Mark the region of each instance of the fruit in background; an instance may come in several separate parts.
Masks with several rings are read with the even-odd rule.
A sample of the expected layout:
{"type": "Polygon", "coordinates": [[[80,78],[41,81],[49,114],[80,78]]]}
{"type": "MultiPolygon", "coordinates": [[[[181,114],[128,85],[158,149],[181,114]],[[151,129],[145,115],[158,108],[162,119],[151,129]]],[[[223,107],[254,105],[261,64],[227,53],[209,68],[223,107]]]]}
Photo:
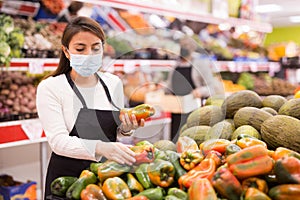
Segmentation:
{"type": "Polygon", "coordinates": [[[231,123],[225,120],[224,120],[220,122],[219,122],[212,126],[213,127],[209,130],[208,134],[205,135],[205,138],[206,140],[211,139],[219,139],[217,138],[224,139],[228,139],[228,141],[231,137],[231,136],[235,129],[235,126],[231,123]]]}
{"type": "Polygon", "coordinates": [[[195,126],[204,125],[208,126],[212,126],[218,122],[223,120],[224,118],[224,114],[223,114],[221,109],[219,106],[209,105],[208,106],[204,106],[199,108],[195,110],[190,114],[189,115],[187,119],[187,125],[189,128],[195,126]]]}
{"type": "Polygon", "coordinates": [[[277,111],[270,107],[264,107],[260,109],[264,111],[265,111],[273,115],[277,115],[278,114],[277,111]]]}
{"type": "Polygon", "coordinates": [[[157,141],[152,145],[156,148],[163,151],[169,150],[174,151],[176,151],[176,144],[169,140],[161,140],[157,141]]]}
{"type": "Polygon", "coordinates": [[[284,103],[280,108],[278,112],[278,114],[282,115],[286,115],[294,117],[298,119],[300,119],[300,99],[298,98],[296,99],[291,99],[284,103]]]}
{"type": "Polygon", "coordinates": [[[300,98],[300,91],[299,91],[295,93],[294,98],[300,98]]]}
{"type": "Polygon", "coordinates": [[[254,79],[252,74],[246,72],[242,72],[244,73],[241,73],[237,82],[240,85],[244,86],[246,89],[251,90],[254,88],[254,79]]]}
{"type": "Polygon", "coordinates": [[[300,120],[296,119],[296,118],[284,115],[277,115],[271,117],[265,121],[263,123],[261,127],[261,134],[263,141],[265,141],[270,149],[274,149],[278,147],[285,147],[298,152],[300,151],[300,120]]]}
{"type": "Polygon", "coordinates": [[[260,131],[261,127],[261,124],[267,119],[274,116],[269,113],[258,108],[252,107],[244,107],[240,109],[239,109],[234,116],[234,121],[235,127],[238,127],[244,125],[249,125],[256,129],[256,130],[260,131]]]}
{"type": "Polygon", "coordinates": [[[278,111],[282,105],[286,102],[287,102],[287,99],[279,95],[270,95],[266,97],[262,100],[262,103],[264,107],[268,107],[272,108],[276,111],[278,111]]]}
{"type": "Polygon", "coordinates": [[[210,126],[202,125],[200,126],[195,126],[188,128],[179,135],[182,136],[187,136],[195,140],[198,145],[205,141],[205,138],[211,128],[210,126]]]}
{"type": "Polygon", "coordinates": [[[253,127],[249,125],[243,125],[239,127],[233,132],[233,134],[231,136],[231,140],[237,139],[240,135],[249,135],[250,137],[254,137],[260,139],[261,137],[260,133],[253,127]]]}
{"type": "Polygon", "coordinates": [[[223,113],[226,113],[226,118],[233,118],[233,117],[237,111],[241,108],[249,106],[250,107],[255,107],[259,108],[262,107],[262,104],[260,96],[258,96],[258,94],[252,91],[248,90],[242,90],[244,91],[239,91],[227,97],[224,101],[222,105],[222,109],[223,113]]]}

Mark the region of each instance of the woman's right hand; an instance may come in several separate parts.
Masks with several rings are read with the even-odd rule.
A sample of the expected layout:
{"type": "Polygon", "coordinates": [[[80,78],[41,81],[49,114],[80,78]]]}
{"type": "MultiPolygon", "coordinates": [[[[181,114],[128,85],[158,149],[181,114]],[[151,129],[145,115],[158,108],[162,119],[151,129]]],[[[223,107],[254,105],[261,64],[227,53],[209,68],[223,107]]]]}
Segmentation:
{"type": "Polygon", "coordinates": [[[111,160],[112,160],[121,164],[124,164],[131,165],[136,162],[135,157],[135,153],[129,148],[130,146],[124,144],[119,142],[105,142],[99,141],[97,144],[96,148],[96,152],[97,154],[105,157],[106,159],[111,160]]]}

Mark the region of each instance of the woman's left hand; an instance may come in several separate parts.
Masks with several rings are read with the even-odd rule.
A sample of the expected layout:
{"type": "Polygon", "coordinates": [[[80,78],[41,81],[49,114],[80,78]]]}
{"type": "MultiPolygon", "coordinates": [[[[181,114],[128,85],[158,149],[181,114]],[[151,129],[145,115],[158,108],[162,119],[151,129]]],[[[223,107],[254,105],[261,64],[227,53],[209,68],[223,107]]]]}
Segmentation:
{"type": "Polygon", "coordinates": [[[129,132],[129,131],[137,129],[139,127],[143,127],[145,123],[145,120],[143,119],[140,120],[140,122],[138,122],[135,115],[133,113],[130,118],[126,112],[125,114],[121,116],[121,120],[122,124],[121,123],[120,129],[124,132],[129,132]]]}

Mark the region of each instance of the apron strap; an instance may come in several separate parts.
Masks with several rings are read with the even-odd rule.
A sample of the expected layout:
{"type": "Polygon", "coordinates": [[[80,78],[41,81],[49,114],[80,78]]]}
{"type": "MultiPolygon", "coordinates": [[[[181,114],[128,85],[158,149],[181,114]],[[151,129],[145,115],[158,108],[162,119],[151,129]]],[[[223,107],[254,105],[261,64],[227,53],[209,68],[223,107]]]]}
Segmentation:
{"type": "Polygon", "coordinates": [[[84,108],[88,108],[87,107],[86,103],[83,97],[78,89],[71,78],[70,73],[67,73],[65,74],[68,81],[71,87],[81,102],[84,108]]]}
{"type": "Polygon", "coordinates": [[[113,106],[119,110],[122,110],[117,106],[116,106],[114,102],[113,102],[108,88],[106,84],[105,83],[98,74],[97,72],[96,75],[98,78],[105,91],[107,97],[109,101],[113,106]]]}

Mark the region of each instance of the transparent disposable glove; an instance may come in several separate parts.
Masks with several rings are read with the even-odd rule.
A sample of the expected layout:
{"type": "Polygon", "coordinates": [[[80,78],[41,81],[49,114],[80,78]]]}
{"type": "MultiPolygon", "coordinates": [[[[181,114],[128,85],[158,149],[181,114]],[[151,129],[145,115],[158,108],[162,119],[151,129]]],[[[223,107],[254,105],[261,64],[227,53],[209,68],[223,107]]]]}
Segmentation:
{"type": "Polygon", "coordinates": [[[105,142],[99,141],[96,146],[96,154],[103,156],[107,159],[110,160],[112,160],[121,164],[123,164],[132,165],[135,161],[135,157],[134,159],[135,153],[129,148],[131,147],[130,145],[126,145],[122,143],[118,142],[105,142]]]}
{"type": "Polygon", "coordinates": [[[121,122],[122,122],[120,126],[121,131],[125,133],[130,131],[133,130],[137,129],[139,127],[143,127],[145,123],[145,121],[143,118],[138,124],[138,122],[135,115],[133,114],[131,115],[131,119],[127,113],[121,116],[121,122]]]}

